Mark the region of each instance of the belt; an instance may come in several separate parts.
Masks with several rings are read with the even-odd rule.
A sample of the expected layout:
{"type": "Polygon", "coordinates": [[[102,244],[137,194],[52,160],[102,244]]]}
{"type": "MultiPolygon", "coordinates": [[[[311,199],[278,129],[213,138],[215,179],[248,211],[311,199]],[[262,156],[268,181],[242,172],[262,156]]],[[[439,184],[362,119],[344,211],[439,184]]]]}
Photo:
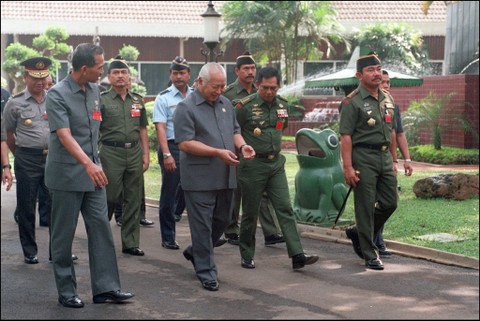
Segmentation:
{"type": "Polygon", "coordinates": [[[389,145],[376,145],[372,144],[358,143],[359,144],[355,144],[354,147],[366,148],[369,149],[381,151],[386,151],[389,149],[389,145]]]}
{"type": "Polygon", "coordinates": [[[138,143],[139,142],[130,142],[122,143],[118,142],[102,141],[101,143],[104,145],[114,147],[119,147],[128,149],[131,148],[135,147],[138,143]]]}
{"type": "Polygon", "coordinates": [[[274,154],[276,153],[265,153],[263,154],[256,154],[255,157],[260,158],[271,160],[278,156],[278,153],[274,154]]]}
{"type": "Polygon", "coordinates": [[[35,155],[47,155],[48,153],[48,149],[39,149],[23,147],[18,147],[17,145],[16,150],[16,151],[18,150],[26,154],[35,155]]]}
{"type": "Polygon", "coordinates": [[[175,139],[171,139],[166,141],[169,143],[176,144],[175,141],[175,139]]]}

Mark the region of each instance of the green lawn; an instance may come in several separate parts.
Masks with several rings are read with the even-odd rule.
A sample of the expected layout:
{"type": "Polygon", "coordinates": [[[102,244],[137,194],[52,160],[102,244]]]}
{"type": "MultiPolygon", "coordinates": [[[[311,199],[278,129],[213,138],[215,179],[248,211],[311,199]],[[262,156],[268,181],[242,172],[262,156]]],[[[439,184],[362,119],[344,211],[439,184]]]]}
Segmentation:
{"type": "MultiPolygon", "coordinates": [[[[417,199],[412,190],[414,183],[421,178],[432,176],[445,172],[419,171],[415,171],[411,177],[407,177],[402,174],[398,176],[401,188],[399,206],[385,226],[384,233],[384,239],[397,241],[431,248],[472,257],[479,258],[479,198],[474,198],[463,201],[436,199],[427,200],[423,199],[417,199]],[[452,242],[446,243],[418,240],[414,237],[434,233],[447,233],[467,239],[461,242],[452,242]]],[[[146,173],[146,194],[148,198],[159,199],[161,178],[160,167],[155,159],[146,173]]],[[[286,168],[292,202],[295,192],[295,175],[298,169],[298,164],[294,153],[284,153],[287,158],[286,168]]],[[[342,219],[354,220],[353,203],[353,197],[349,197],[342,219]]],[[[478,174],[478,171],[461,171],[468,174],[478,174]]]]}

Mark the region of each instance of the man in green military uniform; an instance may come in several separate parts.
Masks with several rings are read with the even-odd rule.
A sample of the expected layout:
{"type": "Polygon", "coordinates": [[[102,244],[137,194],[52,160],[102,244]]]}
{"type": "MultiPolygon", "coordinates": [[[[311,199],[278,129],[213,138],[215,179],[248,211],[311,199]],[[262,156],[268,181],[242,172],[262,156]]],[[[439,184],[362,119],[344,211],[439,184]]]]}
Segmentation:
{"type": "Polygon", "coordinates": [[[242,192],[243,211],[240,229],[240,242],[241,266],[250,269],[255,268],[254,260],[256,224],[258,217],[262,195],[265,191],[272,204],[286,242],[288,254],[292,259],[292,269],[298,269],[318,261],[318,255],[309,256],[304,253],[299,234],[297,230],[296,221],[291,204],[287,179],[285,169],[285,158],[281,153],[282,130],[287,127],[290,108],[286,99],[276,95],[281,83],[281,76],[276,68],[266,67],[259,71],[256,83],[258,92],[239,101],[236,105],[237,120],[246,143],[254,148],[256,152],[255,159],[246,162],[242,157],[238,169],[238,178],[242,192]]]}
{"type": "Polygon", "coordinates": [[[393,98],[386,92],[381,90],[382,75],[381,62],[373,52],[368,55],[360,57],[357,61],[357,69],[356,76],[361,84],[341,102],[340,121],[341,147],[345,180],[347,184],[354,187],[354,198],[356,226],[347,228],[346,233],[347,237],[351,239],[354,249],[358,256],[365,260],[366,267],[371,269],[382,270],[384,267],[373,239],[374,234],[380,230],[397,207],[397,182],[391,154],[389,148],[394,132],[394,105],[393,98]],[[359,176],[356,172],[360,172],[359,176]]]}
{"type": "Polygon", "coordinates": [[[110,90],[101,93],[101,112],[102,120],[100,128],[100,155],[103,168],[109,183],[106,188],[109,220],[113,214],[116,200],[123,194],[124,198],[124,208],[121,227],[122,249],[123,253],[139,256],[145,255],[143,251],[139,248],[140,232],[139,218],[142,199],[143,177],[143,172],[149,168],[149,151],[147,131],[148,120],[143,100],[140,95],[132,92],[128,89],[130,74],[128,64],[118,55],[109,65],[108,78],[112,86],[110,90]]]}
{"type": "MultiPolygon", "coordinates": [[[[258,91],[254,83],[256,72],[256,67],[255,62],[251,54],[248,51],[236,58],[236,65],[235,72],[237,76],[236,80],[225,88],[223,95],[229,99],[233,105],[239,100],[258,91]]],[[[260,210],[259,219],[265,238],[265,244],[268,245],[284,242],[284,237],[280,234],[280,230],[276,221],[273,208],[265,193],[262,198],[260,210]]],[[[241,201],[241,191],[238,185],[235,194],[234,208],[231,222],[225,231],[225,236],[230,244],[239,245],[239,217],[241,201]]]]}

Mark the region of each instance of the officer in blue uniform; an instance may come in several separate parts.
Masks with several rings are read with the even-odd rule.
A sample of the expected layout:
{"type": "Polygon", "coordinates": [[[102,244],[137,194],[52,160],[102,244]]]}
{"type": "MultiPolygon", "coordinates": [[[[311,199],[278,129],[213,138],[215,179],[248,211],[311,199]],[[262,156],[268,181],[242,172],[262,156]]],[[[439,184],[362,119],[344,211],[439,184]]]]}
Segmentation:
{"type": "Polygon", "coordinates": [[[155,100],[153,115],[153,121],[155,125],[158,143],[158,159],[161,169],[162,177],[162,181],[159,204],[159,210],[160,228],[162,243],[162,247],[173,250],[179,249],[179,245],[176,240],[176,221],[180,219],[185,207],[184,193],[180,183],[180,150],[178,145],[175,141],[175,137],[173,117],[177,104],[194,91],[188,84],[191,76],[191,70],[187,60],[183,57],[177,56],[172,62],[170,66],[170,76],[171,86],[159,93],[155,100]]]}

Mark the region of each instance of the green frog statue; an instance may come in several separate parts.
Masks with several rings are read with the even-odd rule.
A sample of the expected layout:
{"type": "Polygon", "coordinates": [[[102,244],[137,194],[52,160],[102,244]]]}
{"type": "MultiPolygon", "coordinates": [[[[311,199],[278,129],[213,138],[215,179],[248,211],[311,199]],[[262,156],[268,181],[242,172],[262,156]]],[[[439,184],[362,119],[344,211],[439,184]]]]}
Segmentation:
{"type": "Polygon", "coordinates": [[[294,210],[297,220],[301,222],[307,222],[319,224],[321,226],[332,226],[345,198],[347,191],[342,165],[340,159],[340,146],[337,134],[332,129],[323,129],[325,130],[302,128],[296,134],[297,160],[300,167],[295,178],[295,185],[296,193],[294,199],[294,210]]]}

